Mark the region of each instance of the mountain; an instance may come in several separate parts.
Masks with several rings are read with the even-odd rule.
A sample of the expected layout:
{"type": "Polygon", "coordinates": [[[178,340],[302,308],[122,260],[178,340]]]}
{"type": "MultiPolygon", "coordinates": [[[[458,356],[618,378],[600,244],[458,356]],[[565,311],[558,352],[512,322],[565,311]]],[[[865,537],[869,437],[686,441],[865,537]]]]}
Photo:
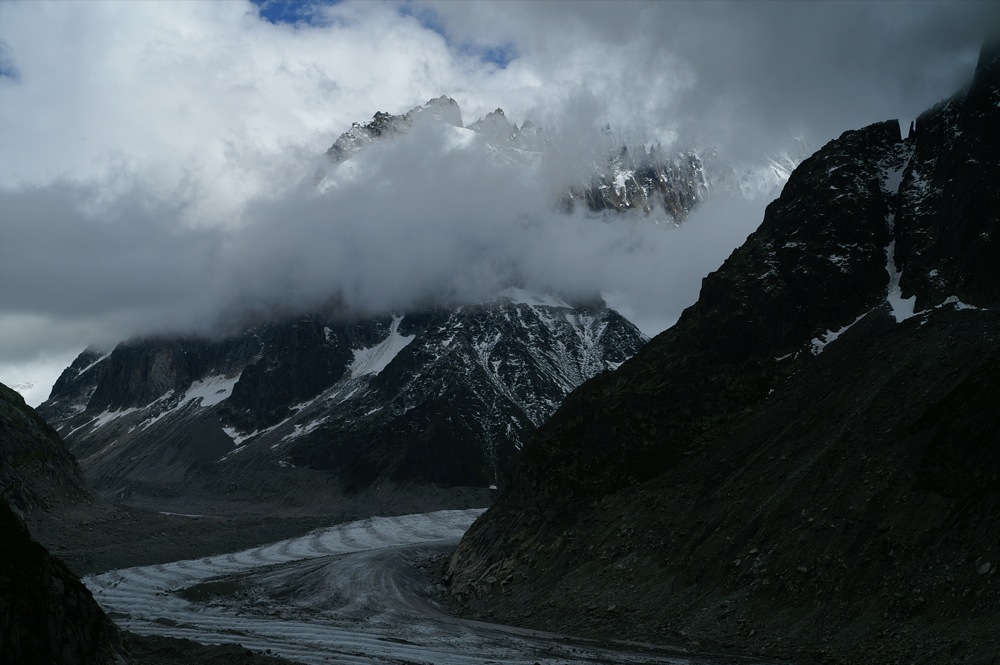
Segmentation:
{"type": "Polygon", "coordinates": [[[454,99],[442,96],[413,109],[402,115],[395,115],[384,112],[376,112],[371,121],[366,123],[355,122],[349,130],[343,133],[325,153],[333,163],[341,163],[377,140],[391,137],[408,131],[417,119],[428,116],[457,127],[463,127],[461,111],[454,99]]]}
{"type": "Polygon", "coordinates": [[[592,376],[620,365],[647,341],[633,325],[601,302],[575,305],[512,288],[492,302],[359,319],[320,314],[248,327],[237,335],[216,339],[172,338],[130,340],[107,354],[84,352],[62,375],[39,411],[62,434],[96,488],[104,495],[136,502],[140,496],[165,498],[195,495],[219,499],[323,505],[333,495],[393,486],[486,488],[503,483],[509,458],[573,388],[592,376]]]}
{"type": "MultiPolygon", "coordinates": [[[[806,156],[807,147],[801,144],[792,152],[764,158],[754,167],[736,167],[724,160],[713,147],[680,147],[672,149],[616,131],[610,125],[602,130],[603,152],[578,171],[578,183],[555,195],[556,201],[566,212],[581,204],[593,213],[636,211],[678,223],[686,219],[690,212],[711,196],[738,196],[750,199],[762,197],[773,198],[780,190],[792,169],[806,156]]],[[[400,115],[378,111],[368,123],[355,123],[335,141],[326,154],[335,168],[377,142],[391,139],[411,130],[415,122],[430,120],[450,125],[457,145],[475,144],[504,163],[512,163],[530,172],[545,168],[547,156],[558,153],[558,148],[543,129],[526,120],[520,127],[509,121],[501,107],[464,127],[460,107],[454,99],[441,96],[400,115]]],[[[327,174],[319,173],[316,180],[321,181],[327,174]]]]}
{"type": "Polygon", "coordinates": [[[0,496],[19,513],[52,510],[58,510],[74,503],[91,502],[94,498],[86,484],[79,466],[55,431],[32,409],[28,408],[20,394],[0,383],[0,496]]]}
{"type": "Polygon", "coordinates": [[[704,281],[698,302],[618,370],[593,378],[571,394],[517,456],[512,481],[492,508],[471,527],[449,565],[452,592],[470,611],[534,627],[641,640],[690,641],[803,662],[884,663],[993,663],[1000,650],[997,542],[1000,532],[1000,192],[1000,43],[984,46],[971,87],[920,115],[906,139],[895,121],[843,133],[797,167],[756,232],[704,281]]]}
{"type": "Polygon", "coordinates": [[[115,663],[122,650],[121,636],[83,584],[67,567],[31,538],[20,515],[50,512],[65,518],[75,503],[93,503],[95,499],[87,487],[77,464],[55,432],[10,388],[0,383],[0,533],[4,534],[0,542],[0,661],[7,663],[49,662],[54,663],[115,663]]]}

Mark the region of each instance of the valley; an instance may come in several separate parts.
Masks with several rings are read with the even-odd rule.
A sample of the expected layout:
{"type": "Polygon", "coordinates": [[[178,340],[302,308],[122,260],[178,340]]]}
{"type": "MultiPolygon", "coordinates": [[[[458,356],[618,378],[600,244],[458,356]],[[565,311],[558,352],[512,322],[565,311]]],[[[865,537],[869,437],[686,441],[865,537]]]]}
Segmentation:
{"type": "MultiPolygon", "coordinates": [[[[412,86],[398,106],[351,125],[329,146],[332,97],[355,110],[375,100],[316,69],[314,116],[286,119],[293,135],[260,152],[264,134],[248,125],[231,135],[218,127],[226,192],[191,165],[191,181],[166,194],[150,186],[173,170],[161,164],[131,185],[1,184],[0,329],[22,363],[58,337],[80,350],[36,408],[0,383],[0,662],[21,665],[243,665],[395,663],[401,665],[1000,665],[1000,39],[981,41],[974,71],[947,98],[918,108],[911,122],[863,116],[813,152],[787,125],[760,139],[742,119],[716,147],[684,117],[708,112],[710,94],[676,107],[641,103],[640,88],[683,96],[706,71],[635,52],[608,80],[636,79],[614,100],[597,78],[519,109],[554,125],[512,122],[500,107],[465,125],[457,100],[412,86]]],[[[275,3],[181,3],[173,13],[208,7],[282,40],[335,32],[376,16],[461,57],[450,84],[474,69],[522,102],[541,85],[514,50],[457,43],[421,4],[313,2],[291,28],[266,18],[275,3]]],[[[635,3],[629,7],[673,30],[671,12],[705,3],[635,3]]],[[[611,3],[524,3],[521,11],[609,11],[611,3]]],[[[21,75],[0,39],[0,86],[17,93],[21,75]]],[[[875,3],[804,3],[793,11],[853,12],[875,3]]],[[[495,105],[458,86],[477,113],[495,105]]],[[[32,3],[0,3],[0,15],[28,12],[32,3]]],[[[769,3],[737,4],[749,17],[769,3]]]]}
{"type": "Polygon", "coordinates": [[[117,625],[133,633],[183,638],[210,644],[233,643],[300,663],[432,663],[444,665],[503,664],[625,663],[716,665],[765,662],[719,655],[689,653],[686,649],[603,640],[599,641],[453,617],[439,603],[442,588],[436,574],[481,509],[367,519],[318,530],[307,535],[233,553],[150,566],[125,568],[83,579],[117,625]]]}

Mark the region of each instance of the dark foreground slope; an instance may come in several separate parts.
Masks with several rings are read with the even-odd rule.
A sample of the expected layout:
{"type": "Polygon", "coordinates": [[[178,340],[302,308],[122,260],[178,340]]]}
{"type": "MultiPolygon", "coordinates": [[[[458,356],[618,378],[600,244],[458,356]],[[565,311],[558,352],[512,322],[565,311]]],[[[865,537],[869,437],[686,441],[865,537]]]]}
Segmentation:
{"type": "Polygon", "coordinates": [[[123,662],[121,636],[80,580],[59,560],[50,556],[43,547],[31,539],[26,528],[5,500],[0,499],[0,653],[0,662],[9,663],[98,664],[123,662]]]}
{"type": "Polygon", "coordinates": [[[28,408],[19,394],[0,383],[0,496],[21,512],[50,509],[76,503],[90,503],[93,499],[76,461],[68,451],[57,433],[32,409],[28,408]]]}
{"type": "MultiPolygon", "coordinates": [[[[0,611],[0,664],[95,665],[107,664],[160,665],[211,663],[217,665],[228,663],[275,665],[286,661],[254,654],[236,646],[204,646],[187,641],[122,634],[108,617],[76,574],[31,537],[22,516],[64,551],[74,553],[77,564],[88,565],[97,548],[110,550],[121,563],[149,558],[140,552],[155,550],[158,556],[171,555],[170,547],[147,542],[152,534],[178,536],[177,521],[164,516],[117,509],[96,498],[84,483],[80,469],[57,434],[16,393],[0,383],[0,611]],[[67,543],[78,543],[78,550],[68,549],[67,543]]],[[[210,541],[199,544],[202,549],[213,546],[210,541]]],[[[216,529],[225,532],[224,524],[216,529]]]]}
{"type": "MultiPolygon", "coordinates": [[[[0,383],[0,497],[27,525],[33,538],[57,555],[79,576],[116,568],[165,562],[236,550],[262,543],[295,536],[338,519],[351,519],[370,515],[371,503],[341,506],[321,517],[280,515],[238,514],[216,516],[176,515],[146,511],[109,503],[95,495],[83,479],[81,469],[61,438],[16,392],[0,383]]],[[[409,508],[419,510],[423,505],[414,502],[409,508]]]]}
{"type": "Polygon", "coordinates": [[[618,371],[595,378],[573,393],[524,449],[510,489],[470,530],[450,564],[452,592],[472,610],[544,627],[655,640],[706,639],[737,649],[788,657],[798,662],[995,662],[1000,650],[1000,583],[996,574],[1000,537],[1000,204],[995,184],[1000,181],[1000,65],[995,48],[985,48],[971,88],[920,116],[914,133],[904,141],[895,122],[846,133],[800,165],[754,235],[704,282],[699,302],[618,371]]]}

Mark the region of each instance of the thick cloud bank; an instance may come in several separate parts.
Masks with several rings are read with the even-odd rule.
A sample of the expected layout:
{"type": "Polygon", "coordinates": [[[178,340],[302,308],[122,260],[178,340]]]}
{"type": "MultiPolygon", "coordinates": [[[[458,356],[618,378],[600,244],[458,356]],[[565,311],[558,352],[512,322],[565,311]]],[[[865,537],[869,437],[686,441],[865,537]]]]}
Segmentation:
{"type": "Polygon", "coordinates": [[[606,122],[643,139],[713,142],[731,159],[755,160],[799,135],[817,147],[843,130],[893,116],[907,119],[958,87],[972,72],[983,26],[1000,24],[997,3],[584,3],[318,2],[299,24],[268,21],[255,3],[231,2],[0,2],[0,381],[37,383],[30,401],[38,403],[57,371],[86,344],[111,344],[134,334],[215,331],[252,317],[335,306],[352,313],[404,309],[435,301],[477,299],[511,283],[586,297],[600,290],[651,333],[663,328],[696,297],[698,284],[761,221],[762,204],[718,200],[675,230],[640,219],[616,219],[556,213],[553,193],[591,159],[606,122]],[[502,105],[513,122],[529,119],[551,130],[561,162],[534,169],[477,147],[442,126],[422,125],[395,143],[380,144],[331,172],[321,154],[344,129],[380,110],[399,113],[444,93],[459,100],[466,124],[502,105]],[[320,168],[329,173],[318,187],[313,174],[320,168]]]}
{"type": "Polygon", "coordinates": [[[448,126],[424,124],[397,140],[377,144],[332,171],[318,187],[311,175],[282,192],[248,201],[237,223],[220,226],[183,225],[188,201],[148,197],[141,187],[118,185],[119,193],[106,202],[95,187],[61,183],[0,193],[0,204],[10,215],[0,256],[0,280],[21,285],[5,293],[5,335],[12,353],[27,356],[41,335],[78,345],[81,331],[90,331],[91,342],[109,344],[128,334],[168,332],[209,333],[254,318],[334,307],[348,314],[401,311],[429,304],[477,301],[513,285],[585,299],[606,291],[647,317],[669,317],[694,298],[700,276],[717,265],[755,227],[763,205],[724,199],[700,212],[678,229],[660,226],[645,217],[560,213],[554,192],[535,166],[500,159],[476,140],[456,148],[448,126]],[[45,248],[36,254],[20,256],[19,248],[45,248]]]}

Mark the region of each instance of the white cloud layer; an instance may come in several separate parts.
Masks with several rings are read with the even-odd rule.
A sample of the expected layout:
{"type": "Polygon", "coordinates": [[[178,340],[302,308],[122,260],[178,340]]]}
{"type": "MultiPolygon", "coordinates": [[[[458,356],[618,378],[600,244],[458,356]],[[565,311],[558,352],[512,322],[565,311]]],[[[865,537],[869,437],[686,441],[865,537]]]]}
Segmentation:
{"type": "Polygon", "coordinates": [[[553,182],[469,153],[451,152],[430,125],[362,157],[355,182],[318,190],[311,179],[326,149],[350,124],[383,110],[397,113],[444,93],[459,100],[466,124],[501,105],[515,122],[530,118],[563,138],[563,155],[588,154],[586,145],[571,151],[569,138],[590,137],[607,121],[644,136],[712,141],[736,157],[756,158],[800,133],[816,147],[843,130],[893,116],[906,120],[953,91],[971,75],[983,26],[1000,24],[996,3],[374,3],[344,3],[324,8],[318,25],[270,24],[250,2],[0,2],[0,381],[45,385],[70,356],[89,343],[112,344],[130,335],[169,331],[205,332],[249,314],[339,304],[357,311],[401,309],[438,297],[475,298],[508,281],[585,295],[601,289],[650,331],[660,329],[696,297],[698,284],[761,219],[760,205],[719,202],[677,231],[631,221],[611,225],[582,215],[567,217],[551,211],[553,182]],[[499,46],[515,55],[504,68],[480,56],[499,46]]]}

